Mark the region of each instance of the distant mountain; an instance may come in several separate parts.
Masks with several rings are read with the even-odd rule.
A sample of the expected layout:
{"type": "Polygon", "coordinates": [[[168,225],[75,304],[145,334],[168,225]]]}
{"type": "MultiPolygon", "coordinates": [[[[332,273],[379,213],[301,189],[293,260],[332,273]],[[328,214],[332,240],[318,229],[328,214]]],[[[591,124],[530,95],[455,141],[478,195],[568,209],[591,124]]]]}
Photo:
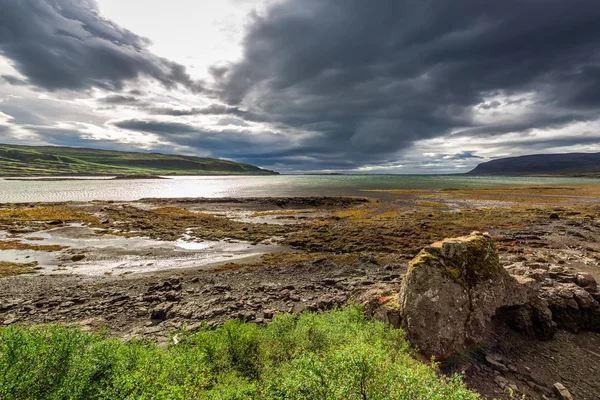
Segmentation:
{"type": "Polygon", "coordinates": [[[127,152],[81,148],[45,146],[29,146],[7,145],[0,144],[0,176],[53,176],[76,175],[209,175],[268,175],[277,173],[251,165],[226,160],[188,156],[151,153],[127,152]]]}
{"type": "Polygon", "coordinates": [[[549,154],[531,155],[498,159],[480,164],[474,169],[466,174],[477,175],[541,176],[571,176],[600,177],[600,153],[568,153],[564,154],[549,154]]]}

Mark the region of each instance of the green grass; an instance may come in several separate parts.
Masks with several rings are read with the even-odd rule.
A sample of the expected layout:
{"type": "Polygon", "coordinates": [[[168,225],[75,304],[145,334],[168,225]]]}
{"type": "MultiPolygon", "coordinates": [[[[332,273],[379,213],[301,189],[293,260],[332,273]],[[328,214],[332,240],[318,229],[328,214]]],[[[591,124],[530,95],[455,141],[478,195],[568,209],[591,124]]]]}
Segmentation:
{"type": "Polygon", "coordinates": [[[154,153],[124,152],[92,149],[46,146],[33,147],[29,146],[0,145],[0,176],[86,175],[174,175],[257,174],[261,175],[274,173],[251,165],[226,160],[154,153]]]}
{"type": "Polygon", "coordinates": [[[440,377],[432,368],[413,359],[402,331],[389,328],[383,324],[364,317],[361,308],[351,307],[322,314],[306,313],[299,317],[291,314],[279,314],[272,323],[262,326],[234,320],[215,330],[202,329],[193,334],[178,333],[179,343],[165,347],[139,341],[125,343],[107,337],[105,333],[85,333],[75,327],[50,326],[26,327],[11,326],[0,329],[0,399],[322,399],[480,399],[478,395],[467,390],[458,376],[450,378],[440,377]]]}

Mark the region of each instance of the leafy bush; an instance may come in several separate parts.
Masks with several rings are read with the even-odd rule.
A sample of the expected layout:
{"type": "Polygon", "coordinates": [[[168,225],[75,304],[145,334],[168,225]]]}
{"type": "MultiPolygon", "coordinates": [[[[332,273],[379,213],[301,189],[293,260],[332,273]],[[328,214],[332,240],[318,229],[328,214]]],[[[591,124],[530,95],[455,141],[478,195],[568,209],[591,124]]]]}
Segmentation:
{"type": "Polygon", "coordinates": [[[322,314],[306,313],[299,317],[291,314],[280,314],[269,324],[263,327],[233,319],[216,330],[204,328],[195,333],[178,332],[179,344],[166,347],[143,341],[122,342],[108,337],[105,332],[85,333],[76,327],[46,326],[28,328],[12,326],[0,329],[0,399],[244,399],[479,399],[478,395],[468,391],[458,377],[446,378],[438,376],[433,369],[413,359],[402,332],[365,317],[358,307],[350,307],[322,314]]]}

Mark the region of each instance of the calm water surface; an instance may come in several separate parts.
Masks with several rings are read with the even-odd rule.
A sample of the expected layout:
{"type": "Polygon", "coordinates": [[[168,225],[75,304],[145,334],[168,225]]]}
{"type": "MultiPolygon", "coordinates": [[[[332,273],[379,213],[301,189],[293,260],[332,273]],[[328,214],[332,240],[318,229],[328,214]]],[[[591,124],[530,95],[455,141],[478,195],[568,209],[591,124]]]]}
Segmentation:
{"type": "Polygon", "coordinates": [[[325,175],[276,175],[274,176],[201,176],[174,177],[160,180],[112,180],[102,179],[67,181],[13,181],[0,179],[0,202],[41,202],[107,200],[128,201],[144,198],[169,197],[258,197],[339,195],[344,196],[363,196],[380,197],[386,195],[363,190],[390,189],[496,188],[504,186],[527,185],[565,185],[600,184],[600,179],[531,177],[494,177],[414,175],[407,176],[391,175],[331,176],[325,175]]]}

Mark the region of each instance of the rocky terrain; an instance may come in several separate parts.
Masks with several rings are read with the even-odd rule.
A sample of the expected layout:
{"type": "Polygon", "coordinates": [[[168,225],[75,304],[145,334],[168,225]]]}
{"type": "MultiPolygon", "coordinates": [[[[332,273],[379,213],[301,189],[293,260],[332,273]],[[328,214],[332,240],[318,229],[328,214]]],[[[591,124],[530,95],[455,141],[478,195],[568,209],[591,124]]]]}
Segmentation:
{"type": "MultiPolygon", "coordinates": [[[[195,240],[230,238],[255,242],[272,239],[274,230],[281,230],[278,242],[295,251],[214,266],[138,274],[90,276],[76,273],[11,276],[0,280],[0,324],[77,323],[90,330],[106,326],[111,334],[123,338],[148,338],[167,344],[180,329],[193,329],[201,324],[215,325],[235,316],[266,324],[275,313],[325,310],[349,302],[364,302],[374,315],[406,330],[408,337],[423,350],[423,361],[435,354],[445,373],[463,373],[470,386],[489,398],[510,398],[511,394],[535,399],[564,398],[597,399],[600,392],[600,344],[597,281],[600,277],[600,227],[595,206],[477,210],[449,212],[431,207],[406,208],[403,203],[375,203],[362,200],[257,199],[240,202],[185,200],[157,200],[126,204],[104,203],[62,206],[60,220],[55,213],[45,214],[52,205],[18,206],[18,210],[39,210],[31,220],[21,211],[20,220],[0,218],[1,227],[13,236],[4,241],[14,243],[23,235],[79,219],[100,230],[126,236],[142,231],[150,237],[174,240],[189,232],[186,227],[197,225],[195,240]],[[447,263],[456,259],[464,240],[446,241],[430,247],[433,241],[464,235],[475,230],[488,231],[491,236],[475,236],[475,253],[463,246],[468,259],[485,259],[485,263],[447,263]],[[439,315],[422,313],[438,295],[439,315]],[[422,297],[428,289],[407,291],[409,282],[438,290],[422,297]],[[409,292],[422,299],[401,305],[409,292]],[[453,327],[457,327],[445,342],[439,333],[453,327]],[[411,326],[410,315],[430,317],[411,326]],[[474,266],[472,270],[462,271],[464,265],[474,266]],[[454,290],[452,298],[443,298],[454,290]],[[216,214],[210,218],[199,214],[216,214]]],[[[93,247],[75,252],[91,259],[93,247]]],[[[71,256],[70,249],[55,250],[71,256]]]]}
{"type": "MultiPolygon", "coordinates": [[[[512,349],[506,359],[499,356],[499,349],[506,349],[506,338],[512,336],[509,327],[522,335],[514,342],[522,342],[526,338],[551,341],[559,329],[574,333],[585,331],[600,333],[600,292],[595,278],[589,273],[574,273],[561,266],[532,268],[520,262],[505,267],[501,267],[492,237],[476,232],[466,237],[448,239],[435,243],[421,251],[410,263],[399,290],[382,283],[373,287],[360,297],[368,312],[378,319],[404,329],[410,342],[418,347],[423,356],[441,360],[451,370],[468,360],[472,383],[477,387],[486,381],[486,374],[492,372],[495,385],[512,394],[523,394],[530,398],[552,396],[552,390],[560,398],[572,398],[569,391],[561,381],[551,386],[540,383],[539,367],[548,375],[545,362],[533,367],[525,365],[525,360],[512,358],[518,354],[512,349]],[[478,352],[483,361],[481,365],[475,362],[478,352]],[[483,343],[489,348],[484,352],[479,348],[483,343]]],[[[575,367],[568,358],[579,352],[586,360],[589,355],[597,357],[598,335],[592,335],[588,342],[575,351],[571,349],[560,353],[568,359],[563,363],[575,367]]],[[[595,382],[584,379],[577,387],[577,398],[594,398],[599,392],[595,382]]],[[[572,382],[567,371],[558,372],[562,380],[572,382]]],[[[589,372],[595,373],[598,365],[589,367],[589,372]]],[[[479,391],[484,393],[491,388],[483,389],[479,386],[479,391]]],[[[551,360],[555,359],[553,355],[545,355],[551,360]]]]}

